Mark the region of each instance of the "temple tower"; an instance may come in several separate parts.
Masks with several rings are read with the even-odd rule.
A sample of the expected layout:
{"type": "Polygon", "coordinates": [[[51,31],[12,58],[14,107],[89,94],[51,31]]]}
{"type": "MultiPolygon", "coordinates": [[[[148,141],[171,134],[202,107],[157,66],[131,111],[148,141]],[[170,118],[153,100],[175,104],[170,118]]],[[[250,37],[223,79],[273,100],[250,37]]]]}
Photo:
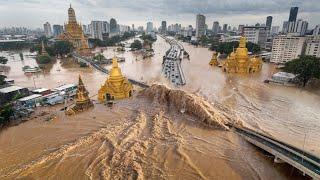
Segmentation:
{"type": "Polygon", "coordinates": [[[79,76],[78,88],[77,90],[75,98],[75,105],[71,108],[67,110],[66,114],[71,115],[75,114],[79,112],[82,112],[94,106],[93,105],[93,104],[91,100],[90,101],[89,93],[86,89],[84,85],[80,75],[79,76]]]}
{"type": "Polygon", "coordinates": [[[118,64],[118,60],[115,56],[112,60],[112,68],[109,73],[109,75],[107,79],[98,92],[98,98],[100,102],[122,99],[127,98],[132,96],[133,88],[132,84],[123,76],[120,68],[118,64]]]}

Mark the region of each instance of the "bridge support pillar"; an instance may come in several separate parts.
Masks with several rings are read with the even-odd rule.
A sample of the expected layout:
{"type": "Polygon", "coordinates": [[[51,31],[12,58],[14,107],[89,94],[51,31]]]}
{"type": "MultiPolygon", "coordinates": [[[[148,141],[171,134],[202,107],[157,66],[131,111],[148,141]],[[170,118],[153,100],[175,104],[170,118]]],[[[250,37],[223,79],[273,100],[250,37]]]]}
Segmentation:
{"type": "Polygon", "coordinates": [[[285,163],[285,162],[276,156],[275,155],[274,162],[275,163],[285,163]]]}

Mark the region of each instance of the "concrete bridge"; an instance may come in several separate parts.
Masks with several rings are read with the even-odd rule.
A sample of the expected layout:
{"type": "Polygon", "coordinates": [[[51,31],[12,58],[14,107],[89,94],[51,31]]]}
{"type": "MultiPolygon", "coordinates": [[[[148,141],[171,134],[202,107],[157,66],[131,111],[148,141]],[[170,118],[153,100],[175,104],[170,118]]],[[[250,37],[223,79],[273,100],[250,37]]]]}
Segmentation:
{"type": "Polygon", "coordinates": [[[181,43],[180,43],[174,39],[169,38],[165,36],[159,35],[161,37],[166,40],[166,42],[170,44],[170,48],[166,53],[166,54],[163,58],[163,64],[162,73],[164,74],[166,78],[170,80],[170,82],[176,85],[184,85],[187,83],[186,82],[183,71],[181,67],[181,61],[183,60],[184,54],[184,48],[181,43]]]}
{"type": "MultiPolygon", "coordinates": [[[[73,54],[72,52],[72,56],[79,62],[82,62],[87,64],[88,65],[105,74],[108,74],[109,72],[108,70],[96,63],[90,58],[82,56],[79,54],[74,52],[73,54]]],[[[143,88],[147,88],[150,86],[143,82],[142,82],[132,79],[129,78],[128,81],[129,81],[133,84],[143,88]]]]}
{"type": "Polygon", "coordinates": [[[312,178],[319,180],[320,178],[320,158],[313,155],[297,148],[291,146],[282,142],[278,141],[266,136],[248,129],[234,127],[236,132],[239,134],[249,142],[254,145],[270,153],[275,156],[274,162],[279,163],[285,162],[298,169],[305,175],[306,174],[312,178]]]}

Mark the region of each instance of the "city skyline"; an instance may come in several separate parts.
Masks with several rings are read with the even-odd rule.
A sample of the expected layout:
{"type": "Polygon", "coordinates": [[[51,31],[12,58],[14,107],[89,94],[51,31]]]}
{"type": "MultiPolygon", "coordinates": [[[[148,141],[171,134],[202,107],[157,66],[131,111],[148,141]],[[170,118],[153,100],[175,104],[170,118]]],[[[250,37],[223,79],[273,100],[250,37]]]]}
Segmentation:
{"type": "Polygon", "coordinates": [[[191,25],[195,26],[195,18],[196,14],[200,13],[206,16],[206,23],[210,28],[214,21],[218,21],[222,24],[226,24],[237,27],[240,24],[244,24],[253,25],[258,22],[263,24],[267,16],[273,16],[273,26],[282,26],[283,21],[288,19],[291,6],[299,6],[298,19],[302,19],[307,20],[312,28],[319,24],[320,14],[320,6],[314,6],[317,0],[308,0],[303,2],[294,1],[290,2],[282,0],[275,0],[266,2],[259,0],[259,3],[253,3],[247,0],[211,1],[205,0],[194,2],[190,0],[186,1],[176,2],[179,6],[175,6],[167,0],[158,1],[152,0],[153,1],[140,0],[139,2],[123,1],[120,2],[111,0],[106,1],[98,0],[85,0],[77,1],[73,0],[68,2],[62,1],[52,2],[48,1],[28,0],[27,1],[17,0],[10,1],[0,0],[4,2],[0,6],[2,12],[0,16],[1,26],[3,27],[22,26],[32,28],[40,28],[47,20],[51,24],[63,24],[68,20],[64,10],[69,7],[69,2],[75,8],[79,22],[83,24],[88,24],[93,20],[108,20],[113,17],[121,24],[133,24],[146,27],[146,22],[151,21],[155,27],[159,27],[162,20],[166,20],[168,24],[179,22],[184,26],[191,25]]]}

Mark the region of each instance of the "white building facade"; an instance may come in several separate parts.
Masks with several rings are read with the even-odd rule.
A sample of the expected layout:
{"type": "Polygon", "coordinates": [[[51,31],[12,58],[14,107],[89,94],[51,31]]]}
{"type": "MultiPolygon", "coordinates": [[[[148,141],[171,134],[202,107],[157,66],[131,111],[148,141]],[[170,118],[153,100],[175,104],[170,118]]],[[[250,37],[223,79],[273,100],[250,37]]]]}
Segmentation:
{"type": "Polygon", "coordinates": [[[305,55],[308,55],[318,57],[320,58],[320,35],[316,35],[318,36],[311,36],[307,37],[306,46],[305,55]]]}
{"type": "Polygon", "coordinates": [[[260,47],[260,48],[264,49],[266,48],[266,44],[268,36],[268,35],[270,31],[269,27],[263,26],[247,26],[243,27],[243,34],[247,39],[248,41],[259,45],[260,47]]]}
{"type": "Polygon", "coordinates": [[[273,39],[272,54],[270,62],[282,64],[297,58],[304,53],[306,38],[307,37],[299,37],[295,36],[281,35],[282,36],[278,36],[273,39]]]}
{"type": "Polygon", "coordinates": [[[46,22],[44,25],[44,29],[45,35],[47,38],[52,37],[53,33],[52,35],[52,31],[51,26],[49,22],[46,22]]]}
{"type": "Polygon", "coordinates": [[[196,17],[196,38],[199,38],[205,35],[206,33],[206,25],[205,20],[206,22],[206,17],[204,15],[198,14],[196,17]]]}
{"type": "Polygon", "coordinates": [[[103,35],[102,37],[103,29],[103,22],[101,21],[92,21],[91,24],[91,37],[97,39],[103,40],[103,35]]]}

